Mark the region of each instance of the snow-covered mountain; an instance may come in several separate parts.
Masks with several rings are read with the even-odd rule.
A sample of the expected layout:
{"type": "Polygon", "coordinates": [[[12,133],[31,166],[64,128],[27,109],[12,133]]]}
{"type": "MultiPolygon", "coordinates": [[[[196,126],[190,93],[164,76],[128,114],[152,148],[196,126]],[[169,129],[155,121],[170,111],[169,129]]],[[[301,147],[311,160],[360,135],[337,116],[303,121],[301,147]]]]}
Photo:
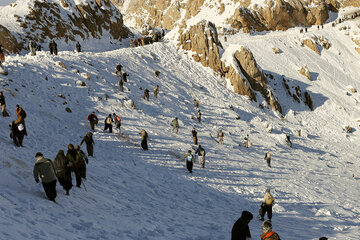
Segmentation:
{"type": "MultiPolygon", "coordinates": [[[[10,73],[6,76],[0,75],[0,91],[4,92],[9,118],[0,117],[1,174],[0,203],[0,239],[173,239],[217,240],[230,239],[231,227],[244,210],[250,210],[256,217],[266,188],[270,188],[276,200],[273,210],[273,227],[282,239],[317,239],[323,235],[333,239],[357,239],[360,228],[359,179],[359,141],[360,99],[359,90],[360,56],[356,50],[359,37],[359,18],[350,19],[332,26],[340,14],[331,14],[324,28],[310,27],[300,34],[300,27],[282,31],[254,33],[250,35],[243,33],[219,37],[221,61],[228,66],[235,66],[233,54],[239,49],[246,48],[251,52],[260,70],[267,76],[268,86],[277,97],[282,107],[283,119],[278,112],[266,107],[265,99],[259,94],[256,102],[236,93],[229,79],[220,76],[193,58],[194,52],[178,47],[178,29],[167,34],[163,41],[141,47],[127,48],[124,40],[122,49],[102,52],[86,50],[79,54],[59,46],[59,56],[50,56],[48,51],[38,52],[35,57],[29,54],[7,55],[3,66],[10,73]],[[90,130],[86,117],[93,110],[98,115],[100,122],[94,134],[95,146],[95,157],[89,159],[86,189],[73,187],[68,197],[58,183],[57,205],[46,199],[42,186],[35,183],[32,173],[36,151],[53,160],[60,149],[66,150],[68,143],[79,144],[83,136],[90,130]],[[192,174],[188,173],[181,158],[185,152],[193,148],[191,131],[195,127],[198,132],[199,142],[207,151],[205,169],[196,164],[192,174]],[[18,103],[27,113],[26,124],[28,133],[22,148],[15,147],[9,137],[9,122],[16,119],[15,108],[18,103]],[[121,133],[110,133],[103,131],[105,117],[115,111],[122,119],[121,133]],[[129,75],[124,92],[120,92],[114,72],[119,61],[129,75]],[[149,133],[149,151],[141,150],[139,132],[142,127],[149,133]],[[152,90],[156,85],[160,85],[160,97],[155,99],[151,93],[149,102],[142,99],[144,88],[152,90]],[[170,123],[174,117],[179,117],[180,127],[179,134],[172,133],[170,123]],[[195,116],[194,99],[199,99],[202,118],[200,124],[195,116]],[[225,132],[224,145],[220,145],[213,139],[221,128],[225,132]],[[312,95],[313,111],[304,103],[304,91],[312,95]],[[267,167],[264,156],[268,150],[272,156],[272,168],[267,167]],[[284,140],[287,133],[291,136],[293,147],[289,147],[284,140]],[[248,134],[251,147],[245,148],[242,143],[248,134]],[[300,73],[301,69],[309,71],[310,79],[300,73]],[[136,109],[130,108],[131,99],[135,103],[136,109]],[[161,71],[159,78],[155,77],[155,70],[161,71]]],[[[255,218],[249,225],[254,239],[259,239],[261,222],[255,218]]],[[[98,45],[90,39],[88,44],[100,50],[110,46],[98,45]]],[[[345,13],[352,13],[356,9],[348,8],[345,13]]],[[[100,39],[103,44],[108,40],[100,39]]]]}

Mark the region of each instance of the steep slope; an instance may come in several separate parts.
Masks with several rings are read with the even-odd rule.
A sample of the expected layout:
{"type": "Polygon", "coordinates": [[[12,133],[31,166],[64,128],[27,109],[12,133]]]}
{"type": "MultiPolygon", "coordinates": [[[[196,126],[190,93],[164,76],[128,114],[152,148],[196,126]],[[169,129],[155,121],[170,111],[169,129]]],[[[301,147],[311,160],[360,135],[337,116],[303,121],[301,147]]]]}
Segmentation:
{"type": "MultiPolygon", "coordinates": [[[[321,50],[321,55],[301,46],[300,40],[315,34],[315,27],[302,37],[297,31],[282,33],[278,32],[250,37],[240,34],[228,39],[226,49],[230,52],[242,45],[250,49],[265,73],[273,76],[274,81],[268,82],[280,97],[284,108],[284,120],[278,119],[271,110],[259,108],[257,104],[233,92],[229,82],[214,75],[212,71],[194,62],[190,56],[179,53],[171,42],[159,43],[142,47],[99,53],[86,52],[78,54],[64,51],[55,57],[50,57],[47,51],[34,56],[25,55],[9,56],[4,64],[9,71],[9,76],[0,76],[1,90],[5,92],[10,119],[0,118],[0,145],[2,150],[0,186],[1,220],[0,238],[11,239],[229,239],[232,225],[244,209],[250,210],[256,216],[265,188],[270,187],[276,199],[273,221],[274,228],[283,239],[316,239],[323,235],[333,238],[356,239],[359,231],[358,174],[360,167],[358,162],[360,137],[356,120],[360,120],[359,103],[359,92],[345,94],[349,86],[359,90],[358,74],[360,56],[355,52],[350,38],[327,25],[320,33],[333,44],[330,50],[321,50]],[[32,174],[35,152],[42,151],[45,156],[53,159],[59,149],[65,149],[68,143],[77,144],[89,129],[86,119],[87,114],[95,110],[101,119],[95,135],[95,158],[90,158],[88,169],[87,192],[82,189],[72,188],[69,198],[58,185],[58,205],[46,200],[41,186],[34,182],[32,174]],[[194,126],[199,131],[199,143],[207,150],[207,161],[205,170],[196,166],[192,175],[186,172],[180,156],[191,147],[191,130],[194,126]],[[29,136],[24,139],[25,148],[14,148],[9,137],[8,124],[15,117],[14,110],[16,104],[20,104],[28,112],[27,125],[29,136]],[[297,103],[282,84],[283,78],[287,79],[290,90],[298,86],[311,92],[314,100],[314,112],[309,111],[306,105],[297,103]],[[117,112],[122,118],[122,134],[102,132],[102,122],[106,114],[117,112]],[[124,93],[120,93],[113,72],[118,61],[123,64],[124,70],[130,74],[124,93]],[[150,137],[150,151],[141,151],[139,144],[139,128],[147,129],[150,137]],[[156,84],[160,85],[160,97],[156,100],[151,95],[149,103],[141,99],[144,88],[152,89],[156,84]],[[314,82],[299,76],[298,69],[305,61],[314,78],[314,82]],[[196,111],[192,104],[195,98],[199,99],[203,120],[199,123],[192,119],[196,111]],[[225,145],[219,145],[212,139],[220,128],[225,131],[225,145]],[[180,121],[180,134],[171,133],[170,122],[176,116],[180,121]],[[267,167],[262,157],[269,150],[273,155],[272,168],[267,167]],[[285,142],[285,134],[291,134],[294,148],[289,148],[285,142]],[[251,148],[243,148],[242,140],[249,133],[251,148]],[[354,126],[354,132],[346,133],[343,125],[354,126]],[[271,49],[276,45],[282,53],[276,56],[271,49]],[[135,100],[136,110],[130,108],[129,99],[135,100]],[[155,69],[161,72],[159,79],[154,76],[155,69]],[[70,107],[72,113],[65,112],[65,107],[70,107]],[[296,135],[301,128],[301,136],[296,135]],[[82,80],[87,86],[81,86],[82,80]],[[61,61],[66,69],[60,66],[61,61]]],[[[255,219],[249,224],[254,238],[260,234],[260,222],[255,219]]],[[[223,60],[230,61],[225,54],[223,60]]]]}

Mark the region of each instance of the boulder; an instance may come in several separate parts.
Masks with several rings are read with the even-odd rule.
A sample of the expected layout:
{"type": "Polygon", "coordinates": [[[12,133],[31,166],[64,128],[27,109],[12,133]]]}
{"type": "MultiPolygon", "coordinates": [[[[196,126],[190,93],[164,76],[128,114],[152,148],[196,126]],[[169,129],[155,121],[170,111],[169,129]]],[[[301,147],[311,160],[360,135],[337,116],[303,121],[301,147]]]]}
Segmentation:
{"type": "Polygon", "coordinates": [[[320,54],[317,43],[312,39],[304,39],[302,42],[303,44],[309,48],[314,51],[319,55],[320,55],[320,54]]]}
{"type": "Polygon", "coordinates": [[[311,77],[310,72],[307,66],[306,65],[302,67],[299,71],[300,74],[305,76],[306,77],[310,80],[311,80],[311,77]]]}
{"type": "Polygon", "coordinates": [[[8,29],[1,25],[0,26],[0,45],[2,45],[4,49],[7,53],[17,53],[20,51],[21,47],[17,40],[11,33],[8,29]]]}

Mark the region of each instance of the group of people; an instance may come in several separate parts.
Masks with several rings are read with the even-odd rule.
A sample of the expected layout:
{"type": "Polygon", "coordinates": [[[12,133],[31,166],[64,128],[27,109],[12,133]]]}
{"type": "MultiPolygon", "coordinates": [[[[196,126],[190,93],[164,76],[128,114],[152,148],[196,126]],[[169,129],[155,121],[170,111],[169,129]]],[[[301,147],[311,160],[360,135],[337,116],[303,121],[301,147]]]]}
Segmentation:
{"type": "MultiPolygon", "coordinates": [[[[37,51],[41,51],[42,50],[42,46],[41,45],[36,43],[35,40],[29,40],[29,45],[28,45],[30,52],[32,56],[35,56],[37,51]]],[[[51,40],[48,45],[49,49],[51,55],[57,55],[58,53],[57,43],[53,40],[51,40]]],[[[81,46],[78,40],[75,47],[77,52],[81,52],[81,46]]]]}
{"type": "Polygon", "coordinates": [[[92,151],[93,150],[89,151],[88,145],[93,145],[92,134],[88,133],[82,141],[80,145],[75,146],[69,143],[66,155],[65,156],[64,150],[59,150],[54,160],[54,161],[44,157],[41,152],[36,153],[35,157],[36,161],[33,170],[33,175],[36,183],[40,183],[40,178],[45,192],[49,200],[56,202],[57,193],[56,188],[56,184],[58,180],[60,184],[66,192],[66,195],[69,195],[69,192],[73,185],[72,182],[72,173],[76,174],[75,175],[76,181],[76,187],[81,188],[82,179],[86,179],[86,164],[88,164],[88,158],[85,153],[81,149],[81,144],[85,141],[87,145],[88,155],[92,157],[92,151]]]}
{"type": "Polygon", "coordinates": [[[163,29],[162,33],[157,31],[152,33],[150,36],[147,36],[133,40],[132,38],[130,41],[130,46],[131,48],[140,46],[144,46],[156,42],[160,41],[163,36],[165,35],[165,31],[163,29]]]}
{"type": "MultiPolygon", "coordinates": [[[[113,129],[112,123],[115,123],[115,127],[120,133],[121,122],[121,118],[115,113],[111,114],[110,114],[105,118],[104,123],[104,131],[108,130],[109,128],[109,133],[112,133],[112,127],[113,129]]],[[[95,125],[99,124],[98,123],[98,118],[95,113],[94,111],[87,116],[87,119],[89,122],[90,127],[92,131],[95,131],[95,125]]]]}

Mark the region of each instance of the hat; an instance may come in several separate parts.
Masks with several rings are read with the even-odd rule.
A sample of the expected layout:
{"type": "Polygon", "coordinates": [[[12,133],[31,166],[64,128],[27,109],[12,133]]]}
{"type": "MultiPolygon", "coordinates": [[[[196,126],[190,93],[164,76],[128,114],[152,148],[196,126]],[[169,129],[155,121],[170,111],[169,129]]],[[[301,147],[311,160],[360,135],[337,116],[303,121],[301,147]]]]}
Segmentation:
{"type": "Polygon", "coordinates": [[[253,220],[253,216],[251,212],[247,211],[243,211],[241,217],[243,219],[249,220],[249,222],[252,218],[253,220]]]}
{"type": "Polygon", "coordinates": [[[262,231],[267,233],[268,232],[272,231],[272,223],[268,220],[269,221],[264,221],[262,224],[262,231]]]}
{"type": "Polygon", "coordinates": [[[73,144],[68,144],[68,149],[71,150],[69,149],[74,149],[74,148],[73,144]]]}
{"type": "Polygon", "coordinates": [[[35,156],[36,157],[42,156],[44,155],[40,152],[37,152],[35,156]]]}

